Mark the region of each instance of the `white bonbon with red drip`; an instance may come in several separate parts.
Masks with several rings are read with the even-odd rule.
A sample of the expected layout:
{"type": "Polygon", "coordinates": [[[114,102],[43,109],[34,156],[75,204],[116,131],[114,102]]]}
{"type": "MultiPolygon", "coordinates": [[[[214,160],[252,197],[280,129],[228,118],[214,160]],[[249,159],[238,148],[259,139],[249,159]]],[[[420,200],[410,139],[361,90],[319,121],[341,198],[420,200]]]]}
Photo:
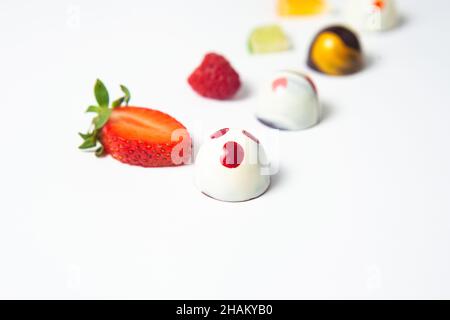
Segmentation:
{"type": "Polygon", "coordinates": [[[397,12],[396,5],[394,0],[347,0],[344,11],[347,21],[354,27],[360,29],[371,31],[385,31],[393,28],[398,24],[399,20],[397,12]]]}
{"type": "Polygon", "coordinates": [[[203,144],[200,148],[195,160],[195,182],[199,190],[208,196],[218,200],[232,202],[247,201],[258,197],[264,193],[268,188],[270,184],[270,178],[267,160],[265,153],[258,139],[246,130],[224,128],[211,135],[203,144]]]}
{"type": "Polygon", "coordinates": [[[297,72],[289,71],[279,71],[265,84],[256,112],[256,117],[267,126],[283,130],[299,130],[311,127],[318,123],[320,115],[320,106],[316,87],[309,77],[297,72]]]}

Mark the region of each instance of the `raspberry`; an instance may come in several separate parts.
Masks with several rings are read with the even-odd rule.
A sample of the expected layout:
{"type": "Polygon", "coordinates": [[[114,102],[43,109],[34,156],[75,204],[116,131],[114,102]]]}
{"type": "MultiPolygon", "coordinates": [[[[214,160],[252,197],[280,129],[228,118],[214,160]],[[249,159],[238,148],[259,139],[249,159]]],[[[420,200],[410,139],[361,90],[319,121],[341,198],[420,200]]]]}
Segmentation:
{"type": "Polygon", "coordinates": [[[195,91],[200,95],[209,98],[223,100],[228,99],[235,95],[241,84],[239,76],[230,64],[223,56],[213,53],[208,53],[204,58],[200,66],[195,69],[188,79],[188,82],[193,89],[195,91]]]}

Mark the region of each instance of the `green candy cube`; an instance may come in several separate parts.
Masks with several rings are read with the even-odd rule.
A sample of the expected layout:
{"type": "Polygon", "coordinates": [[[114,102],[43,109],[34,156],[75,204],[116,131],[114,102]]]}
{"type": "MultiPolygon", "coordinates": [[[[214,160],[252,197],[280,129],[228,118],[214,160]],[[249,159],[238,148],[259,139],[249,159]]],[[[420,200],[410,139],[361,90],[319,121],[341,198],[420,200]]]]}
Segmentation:
{"type": "Polygon", "coordinates": [[[290,49],[291,47],[289,40],[280,26],[276,25],[271,25],[267,26],[262,26],[257,28],[253,30],[250,36],[248,44],[250,52],[255,54],[262,53],[267,53],[285,51],[290,49]]]}

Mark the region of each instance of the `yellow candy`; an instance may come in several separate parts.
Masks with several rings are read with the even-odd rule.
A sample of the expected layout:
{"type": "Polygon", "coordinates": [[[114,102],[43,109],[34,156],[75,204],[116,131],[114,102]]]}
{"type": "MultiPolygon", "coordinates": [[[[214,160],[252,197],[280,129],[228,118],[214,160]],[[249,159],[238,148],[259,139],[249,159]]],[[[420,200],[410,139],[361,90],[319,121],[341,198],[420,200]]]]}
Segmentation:
{"type": "Polygon", "coordinates": [[[311,15],[320,13],[324,11],[326,7],[325,0],[278,0],[278,8],[280,16],[303,15],[311,15]]]}
{"type": "Polygon", "coordinates": [[[363,67],[363,56],[360,42],[357,36],[350,30],[341,26],[331,26],[320,31],[313,41],[310,47],[307,64],[308,66],[317,71],[330,75],[346,75],[354,73],[362,69],[363,67]]]}

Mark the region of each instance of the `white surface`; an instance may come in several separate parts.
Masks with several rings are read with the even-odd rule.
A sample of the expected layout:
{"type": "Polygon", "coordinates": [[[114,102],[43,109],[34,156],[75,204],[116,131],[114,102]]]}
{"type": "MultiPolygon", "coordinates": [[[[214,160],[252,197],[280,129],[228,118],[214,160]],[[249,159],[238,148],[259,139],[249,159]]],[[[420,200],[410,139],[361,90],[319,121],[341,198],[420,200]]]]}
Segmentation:
{"type": "MultiPolygon", "coordinates": [[[[342,20],[337,11],[317,18],[278,20],[271,0],[110,1],[2,1],[0,5],[0,83],[2,104],[0,122],[2,142],[0,173],[0,298],[450,298],[450,136],[449,45],[444,41],[450,26],[448,1],[397,1],[404,20],[399,28],[388,33],[363,35],[361,39],[370,63],[361,74],[337,79],[308,71],[316,83],[325,107],[325,117],[319,125],[307,131],[280,133],[280,171],[268,193],[256,200],[237,204],[214,201],[199,193],[193,183],[193,166],[168,169],[146,169],[123,165],[110,158],[99,160],[76,149],[80,141],[77,132],[87,128],[90,118],[82,112],[93,100],[92,88],[96,77],[103,79],[114,96],[118,96],[120,82],[130,87],[133,103],[167,111],[193,130],[203,125],[207,134],[225,126],[244,127],[262,137],[268,129],[257,123],[252,114],[259,79],[279,69],[294,68],[304,71],[307,48],[316,31],[331,22],[342,20]],[[234,102],[216,102],[195,96],[185,80],[209,49],[225,54],[241,74],[247,87],[234,102]],[[295,51],[263,56],[250,56],[246,50],[246,36],[255,25],[280,21],[293,40],[295,51]]],[[[276,158],[276,147],[267,153],[276,158]]]]}

